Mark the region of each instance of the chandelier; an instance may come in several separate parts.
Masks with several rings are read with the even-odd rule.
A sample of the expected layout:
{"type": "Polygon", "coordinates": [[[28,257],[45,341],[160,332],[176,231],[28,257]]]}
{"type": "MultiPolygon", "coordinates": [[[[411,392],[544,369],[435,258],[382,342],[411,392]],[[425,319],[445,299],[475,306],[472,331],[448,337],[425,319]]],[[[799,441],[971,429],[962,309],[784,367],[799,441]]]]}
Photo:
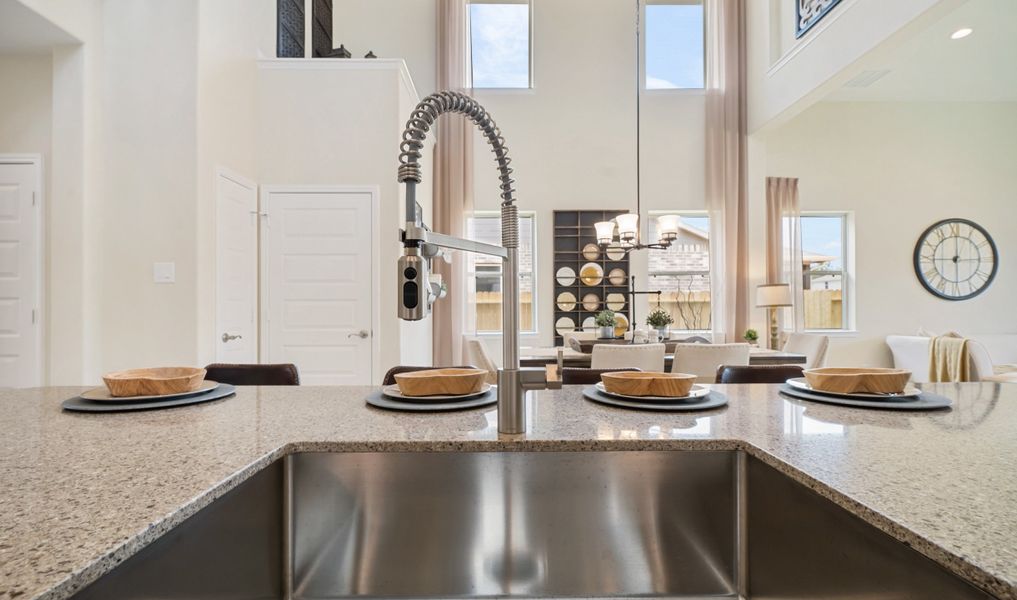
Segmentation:
{"type": "Polygon", "coordinates": [[[680,225],[680,217],[676,215],[663,215],[656,219],[658,239],[654,242],[643,243],[639,222],[641,211],[641,162],[640,158],[641,140],[641,77],[640,60],[641,46],[640,23],[640,0],[636,0],[636,72],[636,212],[622,214],[609,221],[598,222],[594,224],[598,244],[609,249],[620,249],[625,252],[644,249],[668,249],[677,238],[680,225]]]}

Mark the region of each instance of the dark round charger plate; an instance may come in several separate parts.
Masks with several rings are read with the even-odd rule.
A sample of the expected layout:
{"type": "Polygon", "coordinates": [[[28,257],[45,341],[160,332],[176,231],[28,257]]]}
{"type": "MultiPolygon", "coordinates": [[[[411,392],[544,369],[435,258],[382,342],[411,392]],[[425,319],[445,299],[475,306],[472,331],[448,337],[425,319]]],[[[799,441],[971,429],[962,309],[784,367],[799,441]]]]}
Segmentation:
{"type": "Polygon", "coordinates": [[[728,402],[727,395],[713,390],[699,401],[692,401],[685,399],[674,402],[663,402],[659,401],[647,402],[640,402],[628,400],[603,393],[594,386],[588,386],[583,389],[583,394],[586,399],[602,404],[629,409],[675,412],[701,411],[725,406],[728,402]]]}
{"type": "Polygon", "coordinates": [[[868,400],[854,399],[806,391],[784,384],[779,388],[782,394],[792,398],[809,401],[855,408],[907,411],[924,411],[948,409],[952,404],[952,400],[944,396],[938,395],[923,391],[921,395],[913,398],[904,399],[898,398],[889,398],[885,400],[868,400]]]}
{"type": "Polygon", "coordinates": [[[173,398],[162,400],[152,400],[132,402],[120,402],[112,403],[87,400],[79,396],[65,400],[62,404],[63,410],[78,412],[122,412],[148,410],[154,410],[191,405],[218,400],[235,394],[235,386],[228,384],[220,383],[216,388],[197,395],[173,398]]]}
{"type": "Polygon", "coordinates": [[[366,397],[366,403],[371,406],[388,410],[411,412],[443,412],[472,409],[492,405],[497,402],[497,386],[492,386],[488,391],[478,396],[470,396],[464,399],[445,402],[434,402],[404,401],[384,395],[380,390],[372,392],[366,397]]]}

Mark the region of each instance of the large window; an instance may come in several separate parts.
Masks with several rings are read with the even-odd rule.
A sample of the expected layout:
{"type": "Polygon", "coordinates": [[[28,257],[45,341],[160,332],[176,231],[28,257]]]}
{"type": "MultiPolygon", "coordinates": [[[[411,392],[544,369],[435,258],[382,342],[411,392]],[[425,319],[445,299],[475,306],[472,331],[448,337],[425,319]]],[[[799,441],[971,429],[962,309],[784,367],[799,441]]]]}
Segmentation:
{"type": "Polygon", "coordinates": [[[649,90],[672,89],[703,89],[705,80],[704,19],[702,0],[648,0],[645,10],[645,88],[649,90]]]}
{"type": "MultiPolygon", "coordinates": [[[[470,304],[474,309],[473,314],[475,329],[478,333],[497,333],[501,331],[502,276],[502,262],[500,258],[470,253],[467,260],[469,280],[470,304]]],[[[535,229],[535,216],[531,213],[519,213],[520,302],[520,330],[525,333],[536,332],[536,323],[534,315],[535,295],[535,255],[534,251],[535,229]]],[[[497,245],[501,245],[501,232],[500,213],[477,213],[467,220],[467,237],[473,240],[497,245]]]]}
{"type": "Polygon", "coordinates": [[[530,61],[530,3],[525,0],[518,1],[506,0],[491,2],[484,0],[470,0],[470,21],[472,76],[474,88],[531,88],[530,61]]]}
{"type": "MultiPolygon", "coordinates": [[[[709,217],[700,213],[679,213],[682,219],[677,240],[666,250],[648,250],[648,291],[661,290],[660,305],[674,318],[673,330],[692,332],[703,332],[711,330],[711,289],[710,266],[709,217]]],[[[650,240],[657,240],[656,219],[650,214],[650,240]]],[[[655,307],[655,296],[650,295],[649,300],[651,309],[655,307]]]]}
{"type": "Polygon", "coordinates": [[[801,230],[803,259],[802,272],[804,328],[810,330],[837,330],[849,328],[849,273],[847,267],[849,259],[849,215],[842,213],[803,213],[801,217],[801,230]]]}

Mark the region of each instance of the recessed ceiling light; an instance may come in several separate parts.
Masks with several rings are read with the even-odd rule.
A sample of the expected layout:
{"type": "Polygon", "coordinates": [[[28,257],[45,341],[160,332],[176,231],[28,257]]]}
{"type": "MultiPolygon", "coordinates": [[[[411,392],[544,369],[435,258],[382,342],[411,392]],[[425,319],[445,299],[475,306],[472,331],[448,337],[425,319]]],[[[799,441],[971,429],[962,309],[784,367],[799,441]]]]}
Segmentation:
{"type": "Polygon", "coordinates": [[[951,39],[956,40],[964,38],[970,35],[974,31],[970,28],[962,28],[957,30],[950,35],[951,39]]]}

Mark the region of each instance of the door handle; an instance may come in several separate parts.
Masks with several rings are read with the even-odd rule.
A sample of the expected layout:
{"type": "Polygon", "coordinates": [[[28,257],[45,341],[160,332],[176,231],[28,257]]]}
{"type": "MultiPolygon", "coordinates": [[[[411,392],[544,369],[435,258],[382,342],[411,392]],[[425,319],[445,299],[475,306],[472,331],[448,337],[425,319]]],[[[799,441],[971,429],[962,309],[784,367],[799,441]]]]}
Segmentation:
{"type": "Polygon", "coordinates": [[[223,333],[221,337],[222,343],[226,343],[232,340],[238,339],[242,339],[242,335],[232,335],[227,333],[223,333]]]}
{"type": "Polygon", "coordinates": [[[349,334],[347,337],[349,338],[358,337],[361,339],[365,339],[370,336],[370,332],[366,330],[361,330],[361,331],[354,333],[349,334]]]}

